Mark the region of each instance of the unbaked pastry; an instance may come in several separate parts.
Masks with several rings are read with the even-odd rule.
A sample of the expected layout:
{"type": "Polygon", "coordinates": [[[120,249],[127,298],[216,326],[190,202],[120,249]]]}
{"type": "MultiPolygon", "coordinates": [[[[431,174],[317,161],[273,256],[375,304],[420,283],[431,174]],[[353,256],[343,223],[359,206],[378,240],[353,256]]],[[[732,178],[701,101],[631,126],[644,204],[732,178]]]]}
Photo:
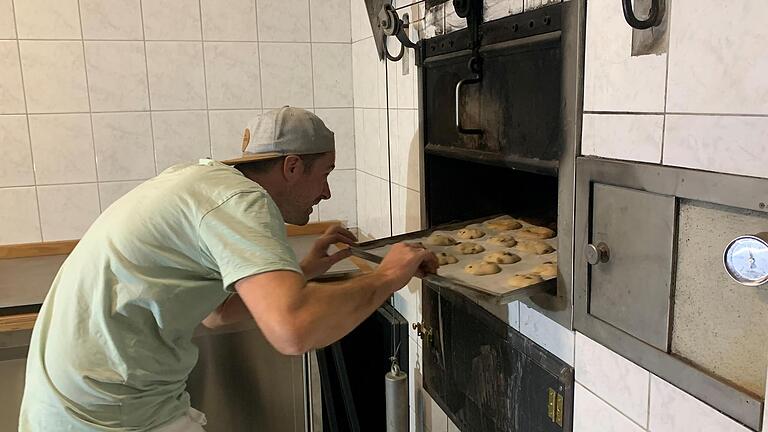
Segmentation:
{"type": "Polygon", "coordinates": [[[448,254],[444,252],[441,252],[436,254],[438,261],[439,265],[444,265],[453,264],[458,262],[458,260],[455,256],[448,254]]]}
{"type": "Polygon", "coordinates": [[[509,216],[503,216],[485,222],[485,225],[491,228],[504,231],[509,230],[515,230],[520,228],[523,226],[520,222],[509,216]]]}
{"type": "Polygon", "coordinates": [[[431,234],[425,241],[427,244],[435,246],[446,246],[455,245],[456,241],[452,238],[446,235],[440,234],[431,234]]]}
{"type": "Polygon", "coordinates": [[[529,274],[518,274],[509,279],[508,282],[509,285],[514,288],[520,288],[542,282],[543,280],[539,275],[529,274]]]}
{"type": "Polygon", "coordinates": [[[517,255],[513,253],[506,251],[499,252],[492,252],[484,256],[484,261],[488,263],[505,264],[512,264],[521,261],[521,258],[517,255]]]}
{"type": "Polygon", "coordinates": [[[462,239],[475,239],[483,237],[486,233],[478,229],[470,228],[466,228],[458,231],[457,236],[462,239]]]}
{"type": "Polygon", "coordinates": [[[555,236],[555,232],[549,228],[536,226],[530,226],[532,227],[527,227],[520,230],[515,233],[518,238],[525,239],[547,239],[551,238],[555,236]]]}
{"type": "Polygon", "coordinates": [[[502,270],[498,265],[494,263],[480,262],[476,262],[467,265],[464,270],[468,273],[473,275],[480,276],[493,274],[498,273],[502,270]]]}
{"type": "Polygon", "coordinates": [[[535,267],[532,271],[533,274],[537,274],[543,278],[551,278],[557,276],[557,265],[552,262],[545,262],[535,267]]]}
{"type": "Polygon", "coordinates": [[[515,248],[521,251],[541,255],[547,254],[555,251],[555,249],[547,243],[539,240],[522,240],[518,242],[515,248]]]}
{"type": "Polygon", "coordinates": [[[455,246],[456,251],[464,255],[481,253],[485,250],[484,247],[478,244],[470,242],[464,242],[455,246]]]}
{"type": "Polygon", "coordinates": [[[506,247],[513,247],[517,244],[517,240],[513,236],[511,233],[503,233],[489,238],[488,242],[492,244],[498,245],[506,247]]]}

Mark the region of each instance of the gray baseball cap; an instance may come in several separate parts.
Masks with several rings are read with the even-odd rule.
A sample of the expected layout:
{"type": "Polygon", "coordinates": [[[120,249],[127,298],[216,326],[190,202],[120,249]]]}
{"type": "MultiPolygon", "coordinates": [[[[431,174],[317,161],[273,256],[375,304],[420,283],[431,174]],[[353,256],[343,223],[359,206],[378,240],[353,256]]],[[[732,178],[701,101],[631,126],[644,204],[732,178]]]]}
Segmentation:
{"type": "Polygon", "coordinates": [[[280,157],[287,155],[298,155],[324,153],[335,150],[334,133],[328,129],[322,120],[310,111],[299,108],[285,106],[278,109],[267,111],[255,117],[244,131],[241,157],[220,162],[230,165],[280,157]]]}

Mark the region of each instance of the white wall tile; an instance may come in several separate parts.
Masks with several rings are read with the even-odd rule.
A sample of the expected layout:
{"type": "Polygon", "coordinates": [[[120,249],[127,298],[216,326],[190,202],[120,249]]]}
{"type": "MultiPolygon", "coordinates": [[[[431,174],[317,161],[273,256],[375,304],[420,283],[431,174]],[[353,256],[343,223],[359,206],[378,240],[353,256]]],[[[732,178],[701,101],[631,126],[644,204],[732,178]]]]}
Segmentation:
{"type": "Polygon", "coordinates": [[[310,28],[309,5],[308,0],[258,0],[257,7],[259,40],[270,42],[310,42],[310,28]]]}
{"type": "Polygon", "coordinates": [[[415,64],[415,59],[416,55],[412,50],[408,52],[407,58],[408,62],[407,73],[404,73],[403,64],[407,60],[404,58],[396,63],[393,69],[394,80],[391,80],[389,84],[392,87],[396,87],[396,100],[397,108],[402,109],[414,109],[418,108],[417,90],[418,76],[418,70],[415,64]]]}
{"type": "Polygon", "coordinates": [[[142,0],[143,21],[146,40],[201,40],[200,0],[142,0]]]}
{"type": "Polygon", "coordinates": [[[538,344],[570,365],[574,365],[574,332],[566,329],[544,315],[522,303],[520,305],[520,332],[538,344]]]}
{"type": "Polygon", "coordinates": [[[424,38],[428,38],[441,35],[445,33],[445,8],[446,4],[445,3],[433,7],[427,10],[425,16],[424,38]]]}
{"type": "Polygon", "coordinates": [[[86,41],[85,46],[85,52],[91,105],[92,111],[136,111],[149,109],[146,61],[143,42],[110,41],[106,42],[86,41]]]}
{"type": "Polygon", "coordinates": [[[152,112],[152,125],[154,133],[156,169],[158,173],[171,166],[179,163],[196,161],[201,158],[210,157],[210,145],[207,113],[203,111],[177,111],[173,112],[152,112]]]}
{"type": "Polygon", "coordinates": [[[748,432],[748,429],[736,423],[717,411],[656,376],[652,375],[651,380],[649,431],[656,432],[671,432],[686,431],[709,432],[748,432]]]}
{"type": "Polygon", "coordinates": [[[645,430],[626,417],[578,383],[576,383],[574,389],[574,417],[573,432],[641,432],[645,430]]]}
{"type": "MultiPolygon", "coordinates": [[[[93,114],[92,117],[95,149],[98,177],[100,181],[133,180],[146,179],[155,175],[154,151],[152,137],[152,128],[150,115],[147,111],[137,113],[123,113],[93,114]]],[[[176,145],[186,145],[182,141],[176,145]]]]}
{"type": "Polygon", "coordinates": [[[391,177],[393,182],[419,192],[421,187],[420,172],[422,167],[418,133],[418,110],[390,110],[390,127],[396,122],[396,132],[390,143],[390,155],[391,177]]]}
{"type": "Polygon", "coordinates": [[[64,41],[20,41],[21,58],[28,110],[31,113],[84,112],[89,112],[89,107],[82,42],[64,41]]]}
{"type": "Polygon", "coordinates": [[[448,432],[461,432],[461,431],[457,425],[452,422],[450,418],[448,420],[448,432]]]}
{"type": "Polygon", "coordinates": [[[0,87],[0,114],[15,113],[25,113],[25,105],[18,46],[16,41],[0,41],[0,82],[3,84],[0,87]]]}
{"type": "Polygon", "coordinates": [[[646,427],[648,414],[649,379],[651,374],[647,371],[580,333],[576,333],[575,346],[575,362],[576,380],[602,399],[610,402],[612,406],[641,426],[646,427]]]}
{"type": "Polygon", "coordinates": [[[408,337],[409,351],[409,365],[407,372],[409,375],[409,402],[410,414],[409,419],[411,432],[423,432],[423,425],[424,412],[422,392],[423,392],[422,385],[423,381],[422,366],[421,345],[419,339],[408,337]]]}
{"type": "Polygon", "coordinates": [[[350,22],[351,13],[349,0],[310,0],[311,26],[311,37],[313,42],[344,42],[348,43],[351,41],[350,22]]]}
{"type": "Polygon", "coordinates": [[[314,84],[314,107],[328,108],[337,107],[353,107],[351,46],[347,44],[327,43],[312,43],[313,76],[314,84]]]}
{"type": "Polygon", "coordinates": [[[14,0],[17,30],[19,38],[24,39],[81,39],[79,12],[77,0],[14,0]]]}
{"type": "Polygon", "coordinates": [[[208,105],[210,109],[222,109],[226,108],[249,109],[261,108],[261,87],[258,43],[218,42],[205,42],[206,81],[207,85],[208,105]]]}
{"type": "Polygon", "coordinates": [[[351,227],[357,226],[357,202],[356,177],[354,169],[346,170],[334,170],[329,176],[328,180],[332,195],[331,200],[323,201],[319,204],[319,216],[321,220],[338,220],[351,227]]]}
{"type": "Polygon", "coordinates": [[[0,244],[7,244],[30,243],[42,241],[38,211],[38,204],[36,192],[34,187],[24,187],[22,188],[0,188],[0,226],[4,227],[0,232],[0,244]]]}
{"type": "MultiPolygon", "coordinates": [[[[387,172],[388,168],[387,161],[387,151],[386,138],[382,143],[380,129],[381,125],[380,116],[384,116],[384,126],[386,127],[386,111],[377,109],[356,109],[354,110],[356,168],[358,169],[377,176],[381,178],[388,178],[387,172]]],[[[382,132],[386,134],[386,129],[382,132]]]]}
{"type": "Polygon", "coordinates": [[[12,39],[16,38],[15,17],[14,15],[13,0],[0,0],[0,39],[12,39]]]}
{"type": "Polygon", "coordinates": [[[276,108],[286,105],[298,107],[313,107],[311,54],[310,44],[300,43],[291,44],[285,43],[262,43],[261,48],[262,98],[264,108],[276,108]]]}
{"type": "Polygon", "coordinates": [[[205,84],[202,44],[193,42],[148,42],[146,45],[150,92],[151,108],[160,110],[179,109],[206,109],[205,84]]]}
{"type": "Polygon", "coordinates": [[[754,117],[734,117],[667,115],[665,131],[665,138],[663,164],[750,176],[768,177],[768,118],[754,117]]]}
{"type": "Polygon", "coordinates": [[[102,212],[118,199],[142,183],[142,181],[127,181],[123,182],[113,182],[99,183],[98,187],[99,189],[100,207],[102,212]]]}
{"type": "Polygon", "coordinates": [[[664,112],[666,69],[666,55],[632,56],[632,29],[624,19],[621,6],[612,0],[590,0],[587,10],[587,21],[585,57],[584,111],[593,111],[664,112]]]}
{"type": "Polygon", "coordinates": [[[329,109],[319,109],[315,109],[315,114],[322,119],[328,128],[334,132],[336,151],[336,169],[342,169],[355,168],[355,159],[354,110],[351,108],[329,109]]]}
{"type": "Polygon", "coordinates": [[[216,160],[225,160],[240,157],[242,153],[241,149],[243,133],[249,121],[262,112],[259,110],[233,110],[215,111],[211,110],[209,113],[211,140],[212,158],[216,160]]]}
{"type": "Polygon", "coordinates": [[[416,330],[412,328],[412,324],[422,322],[421,303],[421,280],[417,278],[413,278],[406,286],[393,294],[394,306],[399,313],[408,321],[408,328],[409,338],[415,340],[419,340],[416,330]]]}
{"type": "Polygon", "coordinates": [[[357,206],[358,227],[363,235],[373,238],[381,238],[391,236],[390,222],[389,193],[389,186],[386,181],[363,172],[356,170],[357,206]]]}
{"type": "Polygon", "coordinates": [[[422,228],[421,223],[421,197],[420,193],[393,183],[392,186],[392,235],[398,235],[419,230],[422,228]]]}
{"type": "Polygon", "coordinates": [[[664,124],[664,115],[590,114],[585,114],[583,118],[583,125],[582,154],[598,156],[607,158],[639,161],[653,163],[661,163],[662,139],[664,124]]]}
{"type": "Polygon", "coordinates": [[[696,0],[675,0],[671,5],[669,76],[667,112],[725,113],[768,114],[768,81],[764,78],[768,67],[768,48],[765,43],[768,36],[768,30],[763,23],[768,15],[768,3],[761,0],[744,0],[736,2],[721,2],[714,5],[696,0]]]}
{"type": "Polygon", "coordinates": [[[96,169],[94,159],[94,150],[90,118],[90,114],[55,114],[51,115],[29,115],[30,134],[37,184],[52,184],[96,181],[96,169]]]}
{"type": "Polygon", "coordinates": [[[0,117],[0,145],[2,149],[2,157],[0,161],[0,187],[34,185],[35,183],[26,115],[8,115],[0,117]]]}
{"type": "Polygon", "coordinates": [[[427,430],[431,432],[447,432],[448,428],[448,419],[445,413],[439,406],[429,395],[425,390],[422,394],[424,401],[424,425],[427,430]]]}
{"type": "Polygon", "coordinates": [[[230,41],[258,41],[256,19],[256,8],[254,0],[201,0],[203,31],[203,40],[230,41]]]}
{"type": "Polygon", "coordinates": [[[351,41],[356,42],[366,38],[372,37],[373,34],[367,12],[365,2],[354,0],[350,0],[351,27],[351,41]]]}
{"type": "Polygon", "coordinates": [[[43,186],[38,187],[38,193],[43,241],[54,241],[80,239],[100,213],[100,208],[97,183],[83,184],[43,186]]]}
{"type": "Polygon", "coordinates": [[[384,65],[378,61],[375,43],[371,37],[358,42],[353,43],[352,48],[353,93],[354,99],[354,106],[357,108],[379,108],[378,83],[371,82],[374,79],[378,80],[379,70],[384,65]]]}
{"type": "Polygon", "coordinates": [[[82,29],[84,39],[136,40],[143,40],[143,32],[140,0],[80,0],[80,11],[82,19],[82,29]]]}

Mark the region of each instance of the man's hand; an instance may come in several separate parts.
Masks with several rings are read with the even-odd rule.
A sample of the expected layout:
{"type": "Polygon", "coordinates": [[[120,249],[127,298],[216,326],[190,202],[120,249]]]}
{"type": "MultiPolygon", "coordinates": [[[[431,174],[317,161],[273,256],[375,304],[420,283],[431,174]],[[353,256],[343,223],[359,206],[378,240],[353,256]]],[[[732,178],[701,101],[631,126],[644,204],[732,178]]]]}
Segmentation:
{"type": "Polygon", "coordinates": [[[436,256],[422,245],[418,243],[401,243],[394,245],[378,267],[376,273],[391,281],[396,290],[398,290],[407,284],[412,277],[435,273],[439,266],[438,261],[436,256]]]}
{"type": "Polygon", "coordinates": [[[357,243],[357,239],[349,230],[337,225],[328,228],[320,238],[316,241],[308,255],[302,260],[301,265],[302,270],[307,280],[310,280],[321,275],[327,271],[335,264],[351,255],[351,251],[347,249],[343,249],[331,255],[328,254],[329,247],[334,244],[341,243],[351,245],[357,243]]]}

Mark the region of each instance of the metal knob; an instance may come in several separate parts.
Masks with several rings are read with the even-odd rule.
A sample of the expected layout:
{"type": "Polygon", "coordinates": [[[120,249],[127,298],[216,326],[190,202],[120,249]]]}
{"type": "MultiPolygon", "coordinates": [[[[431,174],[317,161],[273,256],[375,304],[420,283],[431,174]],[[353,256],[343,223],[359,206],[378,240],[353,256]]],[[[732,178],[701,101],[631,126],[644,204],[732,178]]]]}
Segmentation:
{"type": "Polygon", "coordinates": [[[424,340],[429,344],[431,344],[432,340],[433,331],[430,327],[425,324],[421,323],[413,323],[412,328],[417,331],[417,336],[423,340],[424,340]]]}
{"type": "Polygon", "coordinates": [[[606,243],[601,242],[596,245],[588,244],[585,248],[585,254],[587,262],[591,265],[595,265],[608,262],[610,258],[610,250],[606,243]]]}

